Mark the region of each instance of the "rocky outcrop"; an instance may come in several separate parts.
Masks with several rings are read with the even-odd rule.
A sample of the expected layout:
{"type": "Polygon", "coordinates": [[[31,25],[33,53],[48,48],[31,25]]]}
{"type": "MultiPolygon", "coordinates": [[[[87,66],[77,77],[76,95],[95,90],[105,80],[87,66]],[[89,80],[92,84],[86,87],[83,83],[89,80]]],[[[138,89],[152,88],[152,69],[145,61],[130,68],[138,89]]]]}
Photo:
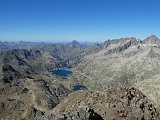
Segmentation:
{"type": "Polygon", "coordinates": [[[125,38],[121,39],[116,41],[117,40],[113,40],[117,42],[110,42],[112,43],[108,42],[107,43],[106,47],[110,45],[108,44],[116,44],[114,43],[118,44],[118,42],[121,42],[120,46],[117,47],[112,49],[112,48],[108,50],[105,54],[106,55],[117,52],[120,52],[125,50],[132,46],[136,46],[138,43],[137,39],[135,38],[128,38],[124,39],[125,38]]]}
{"type": "Polygon", "coordinates": [[[91,108],[87,107],[82,107],[80,108],[75,108],[77,109],[71,112],[64,113],[60,116],[62,117],[55,118],[58,120],[61,120],[59,119],[64,120],[105,120],[91,108]]]}
{"type": "Polygon", "coordinates": [[[105,91],[91,91],[85,92],[87,91],[82,91],[70,94],[69,96],[56,107],[54,112],[58,112],[55,116],[56,119],[77,120],[83,120],[81,119],[88,120],[110,120],[115,119],[122,120],[120,119],[129,120],[140,120],[144,119],[148,120],[153,119],[159,119],[159,109],[156,108],[152,102],[148,99],[146,97],[143,93],[136,89],[132,87],[123,87],[125,86],[116,89],[112,89],[105,91]]]}
{"type": "Polygon", "coordinates": [[[14,79],[16,79],[24,77],[21,73],[12,68],[11,65],[5,64],[1,66],[3,67],[2,68],[3,78],[2,77],[3,82],[7,83],[11,83],[14,79]]]}

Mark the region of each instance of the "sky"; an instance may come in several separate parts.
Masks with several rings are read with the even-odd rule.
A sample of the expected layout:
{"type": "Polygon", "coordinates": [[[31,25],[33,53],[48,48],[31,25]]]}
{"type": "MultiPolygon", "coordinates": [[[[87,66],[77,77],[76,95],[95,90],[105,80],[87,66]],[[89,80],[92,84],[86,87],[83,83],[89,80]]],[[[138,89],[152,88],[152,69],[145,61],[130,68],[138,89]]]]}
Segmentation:
{"type": "Polygon", "coordinates": [[[160,0],[0,0],[0,41],[34,41],[61,42],[65,42],[75,40],[83,42],[87,41],[90,42],[95,42],[104,41],[108,39],[120,38],[125,37],[135,37],[143,39],[153,34],[160,38],[160,0]]]}

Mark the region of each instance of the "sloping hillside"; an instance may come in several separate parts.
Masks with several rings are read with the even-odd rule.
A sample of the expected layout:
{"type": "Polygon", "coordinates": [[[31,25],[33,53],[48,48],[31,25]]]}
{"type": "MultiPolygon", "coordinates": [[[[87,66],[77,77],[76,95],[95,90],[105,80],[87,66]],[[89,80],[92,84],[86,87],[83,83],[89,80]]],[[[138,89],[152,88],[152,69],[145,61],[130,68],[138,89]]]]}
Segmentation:
{"type": "Polygon", "coordinates": [[[79,74],[79,79],[88,86],[92,88],[103,89],[119,85],[125,84],[132,85],[137,82],[142,81],[149,78],[151,79],[154,76],[160,73],[160,48],[146,44],[140,43],[137,40],[137,43],[132,43],[130,39],[128,39],[121,41],[121,40],[110,44],[106,47],[95,53],[92,53],[84,57],[81,62],[77,65],[75,69],[75,73],[78,77],[79,74]]]}

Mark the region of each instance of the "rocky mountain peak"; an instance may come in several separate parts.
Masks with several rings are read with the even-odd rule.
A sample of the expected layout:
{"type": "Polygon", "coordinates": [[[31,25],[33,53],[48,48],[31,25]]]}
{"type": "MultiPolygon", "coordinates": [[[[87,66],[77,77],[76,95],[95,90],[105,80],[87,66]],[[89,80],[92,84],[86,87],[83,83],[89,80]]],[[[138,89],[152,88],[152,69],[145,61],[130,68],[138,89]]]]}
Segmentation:
{"type": "Polygon", "coordinates": [[[145,39],[144,39],[143,43],[148,44],[160,44],[160,40],[158,39],[159,38],[154,35],[152,35],[150,36],[145,39]]]}
{"type": "Polygon", "coordinates": [[[148,37],[144,40],[158,40],[158,37],[154,35],[152,35],[148,37]]]}
{"type": "Polygon", "coordinates": [[[80,45],[78,41],[74,40],[71,42],[71,46],[74,47],[78,47],[80,45]]]}

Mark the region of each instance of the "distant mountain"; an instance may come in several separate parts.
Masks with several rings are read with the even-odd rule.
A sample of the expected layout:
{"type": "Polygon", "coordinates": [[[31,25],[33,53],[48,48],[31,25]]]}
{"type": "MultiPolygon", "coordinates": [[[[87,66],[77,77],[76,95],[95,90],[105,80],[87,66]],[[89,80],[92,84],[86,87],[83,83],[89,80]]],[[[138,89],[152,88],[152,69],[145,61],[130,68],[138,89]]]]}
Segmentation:
{"type": "MultiPolygon", "coordinates": [[[[45,52],[41,52],[37,50],[36,51],[32,50],[20,49],[14,49],[4,52],[0,53],[0,62],[1,66],[9,66],[5,69],[9,69],[9,71],[5,71],[5,72],[9,72],[10,71],[14,72],[16,71],[20,73],[24,76],[30,76],[34,74],[39,74],[40,72],[55,68],[57,60],[57,59],[52,57],[49,53],[45,52]]],[[[11,76],[12,78],[16,78],[17,77],[11,76]]],[[[0,70],[2,74],[3,72],[3,68],[2,71],[0,70]]]]}
{"type": "Polygon", "coordinates": [[[73,41],[69,43],[65,43],[61,44],[60,43],[52,44],[54,43],[37,42],[27,42],[23,41],[17,42],[0,42],[0,52],[2,52],[15,49],[25,49],[30,50],[30,49],[34,50],[38,50],[42,52],[48,52],[54,57],[58,59],[61,61],[61,65],[59,64],[58,66],[64,67],[68,66],[72,67],[71,66],[79,62],[80,59],[84,56],[85,52],[85,49],[89,46],[85,44],[81,44],[75,40],[73,40],[73,41]]]}
{"type": "Polygon", "coordinates": [[[145,44],[155,45],[159,46],[160,44],[160,40],[154,35],[152,35],[148,37],[142,42],[145,44]]]}
{"type": "Polygon", "coordinates": [[[45,44],[49,44],[48,43],[42,42],[28,42],[24,41],[16,42],[1,42],[0,40],[0,52],[1,52],[14,49],[29,49],[36,46],[40,46],[45,44]]]}
{"type": "Polygon", "coordinates": [[[1,42],[0,40],[0,51],[4,51],[9,49],[9,47],[5,42],[1,42]]]}
{"type": "Polygon", "coordinates": [[[43,51],[49,52],[53,57],[58,58],[61,63],[62,64],[58,64],[62,67],[71,67],[76,64],[79,63],[80,59],[85,55],[85,50],[86,50],[88,46],[84,45],[82,45],[78,42],[75,40],[69,43],[63,44],[47,44],[40,46],[33,47],[32,49],[43,51]]]}
{"type": "Polygon", "coordinates": [[[81,46],[80,45],[80,43],[78,41],[74,40],[70,43],[69,42],[69,47],[74,48],[81,46]]]}

